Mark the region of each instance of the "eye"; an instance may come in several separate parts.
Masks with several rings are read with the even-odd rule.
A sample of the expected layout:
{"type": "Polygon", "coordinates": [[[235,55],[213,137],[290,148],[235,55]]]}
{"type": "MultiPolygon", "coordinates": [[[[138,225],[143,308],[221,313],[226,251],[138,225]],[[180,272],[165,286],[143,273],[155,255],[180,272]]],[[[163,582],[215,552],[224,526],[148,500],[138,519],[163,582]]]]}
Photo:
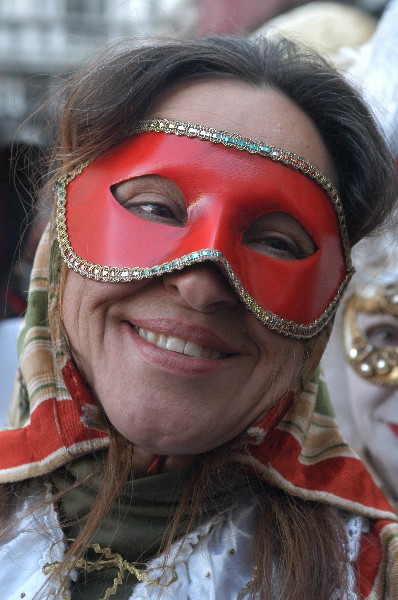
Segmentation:
{"type": "Polygon", "coordinates": [[[118,203],[131,213],[145,220],[161,223],[174,226],[183,226],[187,220],[186,204],[181,191],[172,181],[158,176],[150,175],[133,178],[112,186],[111,191],[118,203]]]}
{"type": "Polygon", "coordinates": [[[398,322],[396,326],[387,323],[381,324],[368,327],[365,331],[365,335],[372,345],[378,348],[382,348],[386,346],[398,346],[398,322]]]}
{"type": "Polygon", "coordinates": [[[284,260],[300,260],[308,257],[315,253],[317,249],[310,235],[296,219],[287,213],[270,213],[260,217],[248,227],[243,236],[242,243],[247,247],[255,251],[265,255],[284,260]]]}
{"type": "Polygon", "coordinates": [[[382,312],[376,313],[372,313],[359,311],[356,315],[356,322],[359,329],[374,347],[379,348],[383,348],[389,346],[398,346],[398,318],[391,314],[382,312]]]}
{"type": "Polygon", "coordinates": [[[296,245],[292,239],[277,232],[268,231],[259,235],[258,239],[252,238],[250,241],[250,246],[252,249],[264,254],[270,255],[288,260],[295,260],[303,258],[300,248],[296,245]]]}
{"type": "Polygon", "coordinates": [[[161,222],[169,222],[169,224],[179,224],[179,216],[176,208],[169,198],[160,194],[152,192],[150,193],[146,193],[138,194],[124,202],[121,202],[122,206],[132,213],[146,220],[161,222]]]}

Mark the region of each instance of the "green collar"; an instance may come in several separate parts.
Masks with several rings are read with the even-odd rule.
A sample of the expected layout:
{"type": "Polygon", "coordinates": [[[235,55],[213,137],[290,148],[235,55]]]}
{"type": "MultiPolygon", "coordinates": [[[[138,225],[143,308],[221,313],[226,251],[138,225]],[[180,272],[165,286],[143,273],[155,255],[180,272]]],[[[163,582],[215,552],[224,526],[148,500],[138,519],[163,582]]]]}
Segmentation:
{"type": "MultiPolygon", "coordinates": [[[[103,548],[109,548],[129,562],[138,563],[145,563],[159,552],[170,524],[182,499],[185,487],[192,473],[191,467],[178,471],[172,471],[157,475],[128,481],[120,496],[102,522],[91,542],[99,544],[103,548]]],[[[211,487],[211,494],[205,497],[196,524],[206,521],[235,503],[259,485],[259,481],[235,466],[229,465],[218,474],[211,487]]],[[[100,483],[100,475],[96,475],[90,482],[70,491],[63,497],[60,509],[63,519],[73,522],[86,514],[93,502],[100,483]]],[[[72,600],[96,600],[104,594],[106,589],[112,585],[117,570],[108,568],[93,573],[81,575],[72,593],[72,600]]],[[[91,455],[75,461],[55,472],[50,478],[56,491],[62,491],[92,471],[102,459],[91,455]]],[[[136,579],[129,575],[118,589],[117,594],[111,597],[119,600],[129,597],[136,579]]],[[[176,535],[182,534],[185,530],[189,519],[190,506],[188,504],[176,535]]],[[[73,524],[66,529],[66,537],[75,539],[79,531],[79,524],[73,524]]],[[[100,557],[90,550],[86,558],[95,562],[100,557]]]]}

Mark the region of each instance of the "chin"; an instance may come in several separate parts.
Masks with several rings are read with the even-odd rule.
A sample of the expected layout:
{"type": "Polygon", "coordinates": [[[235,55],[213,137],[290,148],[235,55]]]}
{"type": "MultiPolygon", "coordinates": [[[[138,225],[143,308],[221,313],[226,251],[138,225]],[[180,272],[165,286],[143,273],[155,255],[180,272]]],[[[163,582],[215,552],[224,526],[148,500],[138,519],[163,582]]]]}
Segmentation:
{"type": "Polygon", "coordinates": [[[216,443],[203,445],[203,436],[197,443],[191,438],[185,443],[183,439],[159,439],[158,437],[154,444],[154,437],[149,438],[144,438],[141,436],[138,437],[130,438],[134,445],[150,453],[159,455],[176,456],[196,455],[204,453],[214,449],[220,444],[216,443]]]}
{"type": "Polygon", "coordinates": [[[188,453],[192,453],[188,447],[190,444],[185,445],[183,441],[175,439],[163,439],[159,433],[152,433],[144,436],[140,431],[138,435],[136,432],[128,432],[119,430],[122,435],[136,447],[151,454],[160,455],[183,455],[188,453]]]}

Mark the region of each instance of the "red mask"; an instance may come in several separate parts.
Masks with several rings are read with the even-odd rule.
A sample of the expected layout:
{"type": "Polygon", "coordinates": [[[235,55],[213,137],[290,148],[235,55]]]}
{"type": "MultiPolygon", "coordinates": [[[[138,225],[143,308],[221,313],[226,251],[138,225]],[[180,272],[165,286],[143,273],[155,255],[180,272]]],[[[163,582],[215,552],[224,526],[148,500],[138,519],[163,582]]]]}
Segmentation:
{"type": "Polygon", "coordinates": [[[320,331],[334,314],[342,293],[352,274],[344,217],[337,194],[332,185],[318,169],[298,156],[233,134],[158,119],[141,123],[138,132],[115,149],[97,159],[86,167],[81,167],[58,182],[58,228],[61,251],[68,266],[85,276],[103,281],[130,281],[157,276],[209,260],[217,264],[248,309],[263,323],[280,333],[300,338],[311,337],[320,331]],[[118,183],[145,176],[157,176],[172,182],[179,188],[186,219],[176,224],[151,220],[130,212],[117,201],[112,191],[118,183]],[[245,234],[259,218],[272,213],[286,213],[295,219],[314,242],[315,250],[309,257],[281,257],[245,241],[245,234]]]}

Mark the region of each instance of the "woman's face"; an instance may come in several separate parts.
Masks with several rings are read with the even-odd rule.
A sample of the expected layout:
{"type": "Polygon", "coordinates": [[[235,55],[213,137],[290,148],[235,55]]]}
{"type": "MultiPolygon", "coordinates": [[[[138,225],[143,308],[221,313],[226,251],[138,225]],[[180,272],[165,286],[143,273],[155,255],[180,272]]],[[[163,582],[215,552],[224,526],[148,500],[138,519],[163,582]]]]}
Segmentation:
{"type": "MultiPolygon", "coordinates": [[[[176,455],[202,453],[225,443],[256,422],[279,400],[296,386],[303,362],[303,344],[271,331],[252,316],[242,304],[215,264],[203,263],[153,279],[129,283],[102,283],[87,279],[72,271],[68,271],[63,300],[64,321],[77,363],[84,373],[113,426],[128,439],[140,447],[157,454],[176,455]]],[[[305,114],[281,93],[231,81],[204,80],[175,89],[157,104],[152,115],[197,123],[259,139],[306,157],[333,180],[333,172],[329,157],[317,131],[305,114]]],[[[285,213],[275,215],[267,225],[267,246],[270,252],[290,252],[292,239],[311,252],[311,240],[305,230],[285,213]]],[[[157,214],[152,189],[141,191],[140,210],[157,214]]],[[[121,202],[131,193],[130,182],[118,186],[114,193],[121,202]]],[[[172,192],[168,182],[162,187],[156,181],[156,198],[167,199],[172,192]]],[[[258,243],[256,231],[252,243],[258,243]]]]}
{"type": "MultiPolygon", "coordinates": [[[[389,387],[372,384],[349,367],[348,372],[348,380],[352,413],[361,436],[362,441],[375,468],[381,477],[391,489],[398,498],[398,387],[389,387]]],[[[398,348],[398,318],[390,314],[377,313],[373,314],[359,313],[357,317],[358,327],[374,348],[381,348],[394,346],[398,348]]]]}

